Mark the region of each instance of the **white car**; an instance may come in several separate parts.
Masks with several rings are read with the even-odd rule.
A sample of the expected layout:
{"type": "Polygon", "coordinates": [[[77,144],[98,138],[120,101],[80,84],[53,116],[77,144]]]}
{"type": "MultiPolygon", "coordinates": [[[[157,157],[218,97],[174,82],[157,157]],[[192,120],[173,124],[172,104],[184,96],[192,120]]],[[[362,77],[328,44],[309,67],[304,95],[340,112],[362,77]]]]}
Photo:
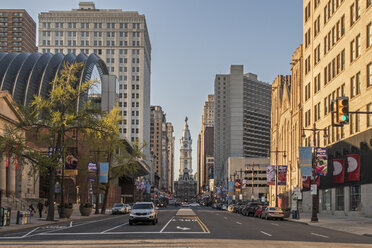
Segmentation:
{"type": "Polygon", "coordinates": [[[201,205],[198,203],[192,203],[188,205],[190,205],[190,207],[197,207],[201,205]]]}
{"type": "Polygon", "coordinates": [[[133,223],[142,222],[151,222],[154,226],[158,221],[158,208],[151,202],[138,202],[133,205],[129,218],[129,225],[133,225],[133,223]]]}

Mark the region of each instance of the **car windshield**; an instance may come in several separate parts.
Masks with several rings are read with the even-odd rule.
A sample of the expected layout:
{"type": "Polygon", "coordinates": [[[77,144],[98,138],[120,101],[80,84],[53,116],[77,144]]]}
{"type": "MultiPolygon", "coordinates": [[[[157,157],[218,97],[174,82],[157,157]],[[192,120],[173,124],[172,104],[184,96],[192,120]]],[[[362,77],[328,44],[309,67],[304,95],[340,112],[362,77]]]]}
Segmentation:
{"type": "Polygon", "coordinates": [[[151,209],[153,208],[152,204],[135,204],[133,207],[133,209],[151,209]]]}
{"type": "Polygon", "coordinates": [[[119,204],[114,204],[114,207],[123,207],[125,205],[123,204],[117,203],[119,204]]]}

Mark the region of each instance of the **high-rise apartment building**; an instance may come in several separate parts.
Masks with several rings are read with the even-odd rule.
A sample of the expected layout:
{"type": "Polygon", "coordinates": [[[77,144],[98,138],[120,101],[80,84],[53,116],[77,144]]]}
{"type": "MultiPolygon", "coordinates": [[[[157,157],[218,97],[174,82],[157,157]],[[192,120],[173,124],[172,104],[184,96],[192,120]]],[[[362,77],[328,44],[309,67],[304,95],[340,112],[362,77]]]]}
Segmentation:
{"type": "Polygon", "coordinates": [[[31,53],[36,51],[36,24],[32,17],[28,14],[26,10],[22,9],[0,9],[0,52],[29,52],[31,53]]]}
{"type": "Polygon", "coordinates": [[[198,156],[197,163],[198,161],[197,169],[198,193],[209,189],[209,180],[214,178],[213,173],[214,167],[213,169],[214,143],[214,95],[208,95],[208,99],[205,103],[203,109],[202,118],[202,122],[201,131],[198,136],[198,150],[197,152],[198,156]]]}
{"type": "Polygon", "coordinates": [[[227,184],[227,161],[228,157],[266,157],[270,148],[270,119],[271,97],[271,85],[258,80],[256,75],[251,73],[243,74],[243,65],[232,65],[230,69],[230,74],[217,74],[215,79],[214,88],[215,103],[214,122],[214,152],[215,182],[216,186],[227,184]]]}
{"type": "MultiPolygon", "coordinates": [[[[134,11],[124,11],[120,9],[96,9],[94,2],[79,2],[79,8],[68,11],[55,11],[43,12],[39,14],[39,51],[44,53],[48,52],[55,53],[70,53],[77,54],[81,52],[86,54],[95,53],[105,61],[110,73],[116,75],[120,81],[119,90],[119,105],[123,120],[120,129],[121,136],[133,141],[150,143],[150,84],[151,62],[151,47],[145,17],[134,11]]],[[[143,150],[146,158],[150,159],[150,149],[148,145],[143,150]]]]}

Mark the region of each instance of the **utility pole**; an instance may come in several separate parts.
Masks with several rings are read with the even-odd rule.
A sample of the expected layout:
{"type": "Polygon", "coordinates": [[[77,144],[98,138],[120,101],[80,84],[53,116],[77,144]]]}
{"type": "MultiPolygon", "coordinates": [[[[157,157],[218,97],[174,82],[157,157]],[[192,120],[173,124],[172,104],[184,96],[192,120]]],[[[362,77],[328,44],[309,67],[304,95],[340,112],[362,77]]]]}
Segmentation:
{"type": "Polygon", "coordinates": [[[275,184],[275,207],[278,207],[278,193],[277,195],[278,189],[278,153],[283,153],[283,156],[285,159],[286,155],[286,151],[281,151],[277,149],[277,146],[275,151],[269,151],[269,155],[270,157],[270,153],[275,153],[275,184]]]}

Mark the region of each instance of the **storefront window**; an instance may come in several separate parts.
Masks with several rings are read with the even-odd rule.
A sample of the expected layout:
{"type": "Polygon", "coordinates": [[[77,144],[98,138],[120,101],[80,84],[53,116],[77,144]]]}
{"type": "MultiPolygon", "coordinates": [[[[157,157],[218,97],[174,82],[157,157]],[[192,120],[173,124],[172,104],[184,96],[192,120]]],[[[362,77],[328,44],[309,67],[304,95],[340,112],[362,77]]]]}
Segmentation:
{"type": "Polygon", "coordinates": [[[350,210],[353,211],[360,211],[361,201],[361,194],[360,185],[353,185],[355,186],[350,186],[350,210]]]}
{"type": "Polygon", "coordinates": [[[343,211],[344,209],[344,187],[338,187],[340,188],[336,188],[336,211],[343,211]]]}
{"type": "Polygon", "coordinates": [[[322,210],[329,211],[331,210],[331,189],[325,189],[324,191],[323,189],[322,210]]]}

